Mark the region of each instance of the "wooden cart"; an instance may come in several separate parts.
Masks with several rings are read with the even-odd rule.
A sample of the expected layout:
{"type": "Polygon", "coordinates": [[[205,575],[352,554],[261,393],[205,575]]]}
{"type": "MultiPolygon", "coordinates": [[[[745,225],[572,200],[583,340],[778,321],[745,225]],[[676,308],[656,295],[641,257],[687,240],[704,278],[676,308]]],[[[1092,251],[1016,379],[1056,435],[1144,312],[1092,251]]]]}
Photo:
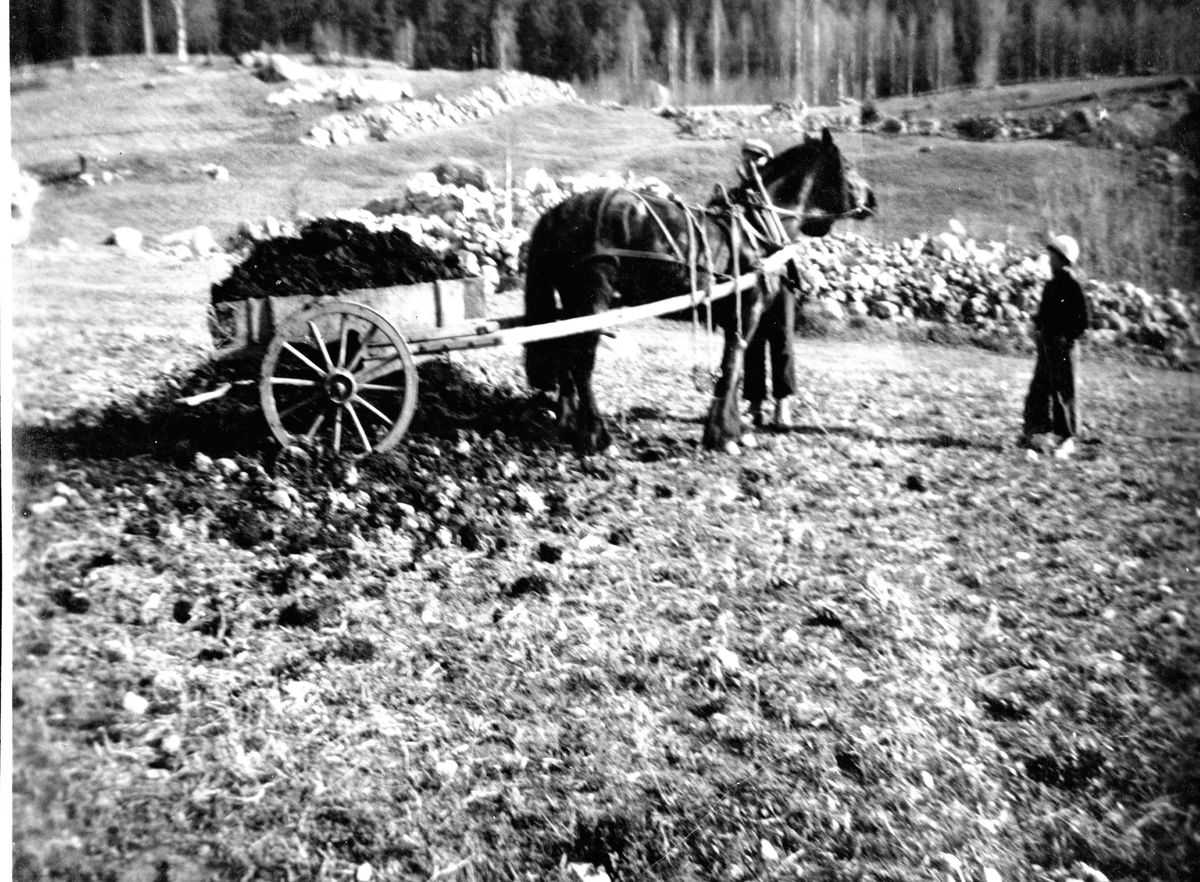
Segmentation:
{"type": "Polygon", "coordinates": [[[797,253],[793,244],[766,258],[756,269],[697,295],[689,293],[648,304],[616,309],[597,315],[528,325],[524,317],[488,318],[482,280],[467,279],[398,287],[347,291],[328,297],[275,297],[216,304],[210,307],[209,324],[218,352],[261,358],[258,380],[261,407],[274,438],[285,447],[302,439],[319,441],[339,453],[355,457],[387,451],[402,439],[417,407],[418,363],[449,352],[514,345],[596,331],[689,308],[698,301],[709,302],[755,286],[760,274],[778,274],[797,253]]]}

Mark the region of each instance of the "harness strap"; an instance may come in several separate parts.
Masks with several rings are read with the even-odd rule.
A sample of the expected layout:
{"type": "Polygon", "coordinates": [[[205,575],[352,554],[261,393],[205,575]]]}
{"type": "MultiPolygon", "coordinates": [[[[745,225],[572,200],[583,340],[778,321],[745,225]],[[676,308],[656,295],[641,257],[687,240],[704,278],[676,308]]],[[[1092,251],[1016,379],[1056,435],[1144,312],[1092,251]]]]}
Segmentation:
{"type": "MultiPolygon", "coordinates": [[[[739,206],[731,206],[730,237],[730,243],[733,278],[740,278],[740,268],[741,234],[743,216],[739,206]]],[[[737,344],[740,349],[744,349],[746,345],[744,336],[743,317],[743,307],[741,285],[735,286],[737,344]]]]}
{"type": "MultiPolygon", "coordinates": [[[[670,245],[676,256],[679,260],[683,260],[684,256],[677,242],[658,213],[645,197],[644,195],[634,190],[627,190],[638,199],[657,223],[665,238],[670,245]]],[[[691,214],[687,213],[688,220],[691,221],[691,214]]]]}
{"type": "Polygon", "coordinates": [[[685,258],[670,255],[632,249],[601,247],[591,254],[585,255],[576,262],[581,264],[593,260],[615,257],[623,257],[663,261],[675,264],[685,263],[685,258]]]}

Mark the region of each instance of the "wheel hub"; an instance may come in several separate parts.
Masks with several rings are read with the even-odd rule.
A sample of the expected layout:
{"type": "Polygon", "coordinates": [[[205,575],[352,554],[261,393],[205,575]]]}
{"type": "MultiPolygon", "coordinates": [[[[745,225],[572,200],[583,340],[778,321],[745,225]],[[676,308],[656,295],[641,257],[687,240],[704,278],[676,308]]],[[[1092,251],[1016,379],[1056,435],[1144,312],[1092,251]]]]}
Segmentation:
{"type": "Polygon", "coordinates": [[[327,377],[325,385],[328,396],[335,404],[342,404],[354,397],[356,389],[356,383],[352,374],[342,369],[337,369],[327,377]]]}

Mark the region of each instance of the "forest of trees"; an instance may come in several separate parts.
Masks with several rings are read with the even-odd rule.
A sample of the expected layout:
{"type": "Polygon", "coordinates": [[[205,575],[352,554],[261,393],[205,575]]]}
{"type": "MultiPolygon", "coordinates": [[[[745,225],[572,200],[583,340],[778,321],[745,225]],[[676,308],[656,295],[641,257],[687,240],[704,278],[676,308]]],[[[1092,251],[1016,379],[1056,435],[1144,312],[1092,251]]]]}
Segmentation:
{"type": "Polygon", "coordinates": [[[578,83],[613,74],[634,84],[648,77],[669,85],[675,95],[686,85],[758,78],[786,82],[793,98],[824,104],[844,95],[867,99],[967,84],[983,85],[1071,76],[1200,69],[1200,5],[1192,0],[206,0],[10,0],[10,54],[13,65],[113,54],[234,54],[262,48],[390,59],[416,67],[517,69],[578,83]]]}

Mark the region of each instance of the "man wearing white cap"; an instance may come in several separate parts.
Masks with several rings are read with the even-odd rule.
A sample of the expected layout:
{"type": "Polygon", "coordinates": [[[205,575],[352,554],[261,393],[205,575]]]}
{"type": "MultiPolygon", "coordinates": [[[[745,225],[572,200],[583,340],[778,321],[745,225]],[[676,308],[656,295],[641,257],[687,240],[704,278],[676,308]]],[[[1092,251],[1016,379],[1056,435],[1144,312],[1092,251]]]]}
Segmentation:
{"type": "Polygon", "coordinates": [[[1081,286],[1070,269],[1079,257],[1079,246],[1071,236],[1057,235],[1047,243],[1052,276],[1043,289],[1039,309],[1034,321],[1037,357],[1029,391],[1024,405],[1024,436],[1027,441],[1038,435],[1055,435],[1060,441],[1054,455],[1059,458],[1069,457],[1074,451],[1074,438],[1079,428],[1075,397],[1075,343],[1087,330],[1090,320],[1088,305],[1081,286]]]}
{"type": "MultiPolygon", "coordinates": [[[[793,349],[795,314],[795,299],[791,288],[784,285],[769,309],[762,317],[759,332],[749,341],[744,356],[745,377],[743,394],[750,404],[751,417],[755,427],[762,427],[765,422],[763,407],[767,394],[766,366],[769,347],[772,392],[775,400],[774,426],[783,429],[791,428],[790,397],[794,395],[796,386],[793,349]]],[[[768,143],[759,139],[746,139],[741,149],[744,164],[741,173],[743,180],[753,182],[759,169],[773,157],[773,151],[768,143]]]]}

